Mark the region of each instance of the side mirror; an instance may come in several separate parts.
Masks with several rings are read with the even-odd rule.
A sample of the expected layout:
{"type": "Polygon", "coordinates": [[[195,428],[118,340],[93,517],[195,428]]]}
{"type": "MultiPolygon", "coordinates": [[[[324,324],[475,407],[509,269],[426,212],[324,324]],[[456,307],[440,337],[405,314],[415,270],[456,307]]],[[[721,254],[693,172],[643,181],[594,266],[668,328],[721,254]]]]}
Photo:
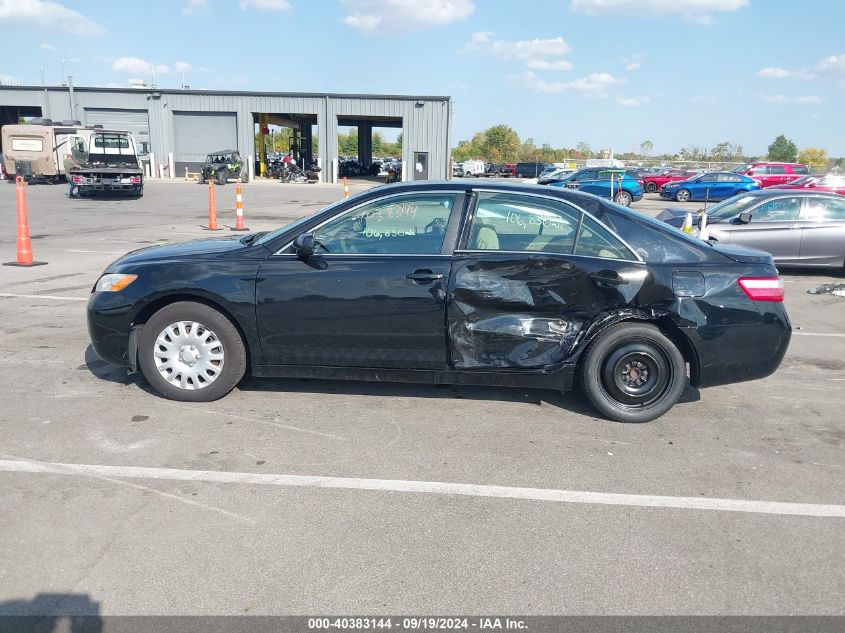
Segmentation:
{"type": "Polygon", "coordinates": [[[310,257],[314,254],[314,236],[309,233],[303,233],[296,238],[293,243],[294,250],[299,258],[304,260],[310,257]]]}
{"type": "Polygon", "coordinates": [[[739,223],[746,224],[750,223],[751,219],[752,219],[752,215],[750,211],[742,211],[737,218],[739,223]]]}

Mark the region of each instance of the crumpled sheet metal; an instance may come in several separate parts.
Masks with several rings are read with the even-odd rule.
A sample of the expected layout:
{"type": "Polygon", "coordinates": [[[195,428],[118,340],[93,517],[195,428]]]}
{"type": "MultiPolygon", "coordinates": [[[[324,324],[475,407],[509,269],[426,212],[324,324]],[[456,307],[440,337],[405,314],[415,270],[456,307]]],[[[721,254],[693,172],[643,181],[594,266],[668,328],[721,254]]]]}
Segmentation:
{"type": "Polygon", "coordinates": [[[845,297],[845,283],[840,283],[836,284],[824,284],[818,287],[812,288],[807,291],[810,294],[831,294],[836,296],[845,297]]]}
{"type": "Polygon", "coordinates": [[[562,307],[569,306],[572,299],[562,296],[555,288],[572,287],[571,278],[585,274],[577,267],[563,261],[521,259],[508,261],[470,261],[456,270],[449,305],[450,339],[452,343],[452,360],[457,368],[537,368],[558,363],[567,356],[583,324],[582,319],[561,319],[562,307]]]}

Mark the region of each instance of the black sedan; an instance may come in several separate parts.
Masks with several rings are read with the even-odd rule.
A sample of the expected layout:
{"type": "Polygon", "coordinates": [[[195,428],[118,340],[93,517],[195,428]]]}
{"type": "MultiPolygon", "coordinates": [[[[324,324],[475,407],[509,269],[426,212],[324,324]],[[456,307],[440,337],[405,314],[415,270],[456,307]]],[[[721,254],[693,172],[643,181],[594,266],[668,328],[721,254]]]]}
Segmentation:
{"type": "MultiPolygon", "coordinates": [[[[723,243],[740,244],[770,252],[776,264],[787,266],[829,267],[841,269],[845,266],[845,196],[808,190],[767,188],[736,196],[706,210],[709,239],[723,243]]],[[[677,229],[683,226],[688,209],[667,208],[656,217],[677,229]]]]}
{"type": "Polygon", "coordinates": [[[95,351],[103,360],[141,370],[150,384],[165,397],[186,401],[209,401],[226,395],[248,370],[256,377],[302,377],[535,387],[569,390],[578,384],[598,411],[615,421],[644,422],[662,415],[676,403],[689,376],[692,385],[708,386],[761,378],[775,371],[787,350],[791,329],[782,301],[784,288],[769,254],[743,247],[709,244],[689,238],[662,223],[587,193],[534,186],[457,181],[408,183],[378,187],[339,202],[276,231],[154,247],[130,253],[111,264],[94,287],[88,306],[88,327],[95,351]]]}

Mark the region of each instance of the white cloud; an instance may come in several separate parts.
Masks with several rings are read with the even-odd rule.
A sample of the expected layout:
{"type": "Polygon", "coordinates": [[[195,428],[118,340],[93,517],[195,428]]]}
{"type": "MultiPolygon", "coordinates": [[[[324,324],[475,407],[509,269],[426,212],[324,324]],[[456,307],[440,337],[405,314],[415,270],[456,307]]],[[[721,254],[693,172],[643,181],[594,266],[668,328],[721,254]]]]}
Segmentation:
{"type": "Polygon", "coordinates": [[[291,9],[292,7],[288,0],[241,0],[240,7],[242,10],[253,9],[268,11],[286,11],[291,9]]]}
{"type": "Polygon", "coordinates": [[[833,55],[825,58],[817,65],[816,70],[819,74],[839,78],[845,78],[845,54],[840,55],[833,55]]]}
{"type": "Polygon", "coordinates": [[[52,51],[57,50],[55,46],[49,43],[41,43],[39,46],[40,49],[48,51],[52,51]]]}
{"type": "Polygon", "coordinates": [[[13,76],[4,74],[0,74],[0,84],[13,85],[17,85],[22,83],[18,78],[13,76]]]}
{"type": "Polygon", "coordinates": [[[622,57],[621,60],[623,63],[626,70],[631,71],[637,70],[641,68],[642,64],[643,55],[639,53],[635,53],[627,57],[622,57]]]}
{"type": "Polygon", "coordinates": [[[762,77],[773,78],[784,78],[792,76],[794,74],[792,72],[786,69],[777,67],[769,67],[761,69],[757,74],[762,77]]]}
{"type": "Polygon", "coordinates": [[[75,10],[69,8],[60,3],[49,0],[0,0],[0,24],[21,27],[28,27],[37,26],[80,35],[98,35],[106,32],[103,27],[75,10]]]}
{"type": "Polygon", "coordinates": [[[351,13],[342,19],[345,24],[366,33],[393,34],[443,25],[465,19],[473,13],[475,6],[473,0],[340,0],[342,5],[351,13]]]}
{"type": "Polygon", "coordinates": [[[573,68],[573,64],[566,60],[549,61],[543,60],[529,60],[526,65],[533,70],[549,70],[553,71],[570,70],[573,68]]]}
{"type": "Polygon", "coordinates": [[[189,15],[207,13],[209,9],[208,6],[208,0],[188,0],[186,6],[182,8],[181,13],[185,15],[189,15]]]}
{"type": "Polygon", "coordinates": [[[174,64],[174,68],[177,73],[189,73],[193,68],[191,64],[184,62],[179,61],[174,64]]]}
{"type": "Polygon", "coordinates": [[[621,98],[617,99],[617,104],[628,107],[635,107],[650,102],[650,98],[646,96],[641,97],[631,97],[621,98]]]}
{"type": "Polygon", "coordinates": [[[709,24],[712,20],[712,13],[731,12],[750,5],[750,0],[571,0],[571,5],[574,10],[589,14],[624,11],[653,13],[658,15],[677,14],[682,16],[692,22],[700,24],[709,24]]]}
{"type": "Polygon", "coordinates": [[[560,37],[554,38],[510,41],[495,39],[495,34],[491,32],[477,32],[472,34],[470,40],[464,47],[464,51],[479,53],[508,61],[517,61],[525,63],[528,68],[535,70],[570,70],[572,66],[571,62],[559,58],[570,52],[570,46],[560,37]]]}
{"type": "Polygon", "coordinates": [[[169,67],[165,65],[156,65],[139,58],[131,57],[122,57],[115,60],[111,66],[112,70],[133,75],[149,75],[154,72],[158,75],[169,74],[169,67]]]}
{"type": "Polygon", "coordinates": [[[547,82],[532,72],[528,71],[519,75],[510,77],[511,83],[516,86],[527,88],[536,92],[551,93],[578,92],[603,95],[606,88],[612,85],[620,83],[618,79],[607,73],[593,73],[587,76],[567,82],[547,82]]]}
{"type": "Polygon", "coordinates": [[[764,100],[768,102],[775,103],[785,102],[787,98],[783,95],[777,94],[779,95],[765,95],[764,100]]]}
{"type": "Polygon", "coordinates": [[[820,103],[821,100],[820,97],[813,95],[809,95],[805,96],[800,96],[795,99],[796,102],[804,104],[815,104],[820,103]]]}

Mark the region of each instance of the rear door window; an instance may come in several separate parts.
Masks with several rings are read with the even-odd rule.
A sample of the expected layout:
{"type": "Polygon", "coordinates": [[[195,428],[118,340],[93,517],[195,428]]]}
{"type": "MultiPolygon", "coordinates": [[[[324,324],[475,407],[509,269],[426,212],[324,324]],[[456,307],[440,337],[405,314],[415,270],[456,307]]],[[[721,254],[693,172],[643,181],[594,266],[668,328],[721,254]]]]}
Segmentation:
{"type": "Polygon", "coordinates": [[[768,173],[774,175],[778,175],[785,174],[786,170],[784,166],[769,166],[768,169],[768,173]]]}
{"type": "Polygon", "coordinates": [[[480,193],[469,233],[467,248],[473,250],[540,252],[564,254],[572,254],[580,211],[564,202],[537,197],[505,193],[480,193]]]}
{"type": "Polygon", "coordinates": [[[806,219],[811,221],[832,220],[845,220],[845,199],[827,198],[807,198],[806,219]]]}
{"type": "Polygon", "coordinates": [[[635,260],[636,258],[628,248],[605,227],[585,214],[575,249],[575,255],[627,260],[635,260]]]}

